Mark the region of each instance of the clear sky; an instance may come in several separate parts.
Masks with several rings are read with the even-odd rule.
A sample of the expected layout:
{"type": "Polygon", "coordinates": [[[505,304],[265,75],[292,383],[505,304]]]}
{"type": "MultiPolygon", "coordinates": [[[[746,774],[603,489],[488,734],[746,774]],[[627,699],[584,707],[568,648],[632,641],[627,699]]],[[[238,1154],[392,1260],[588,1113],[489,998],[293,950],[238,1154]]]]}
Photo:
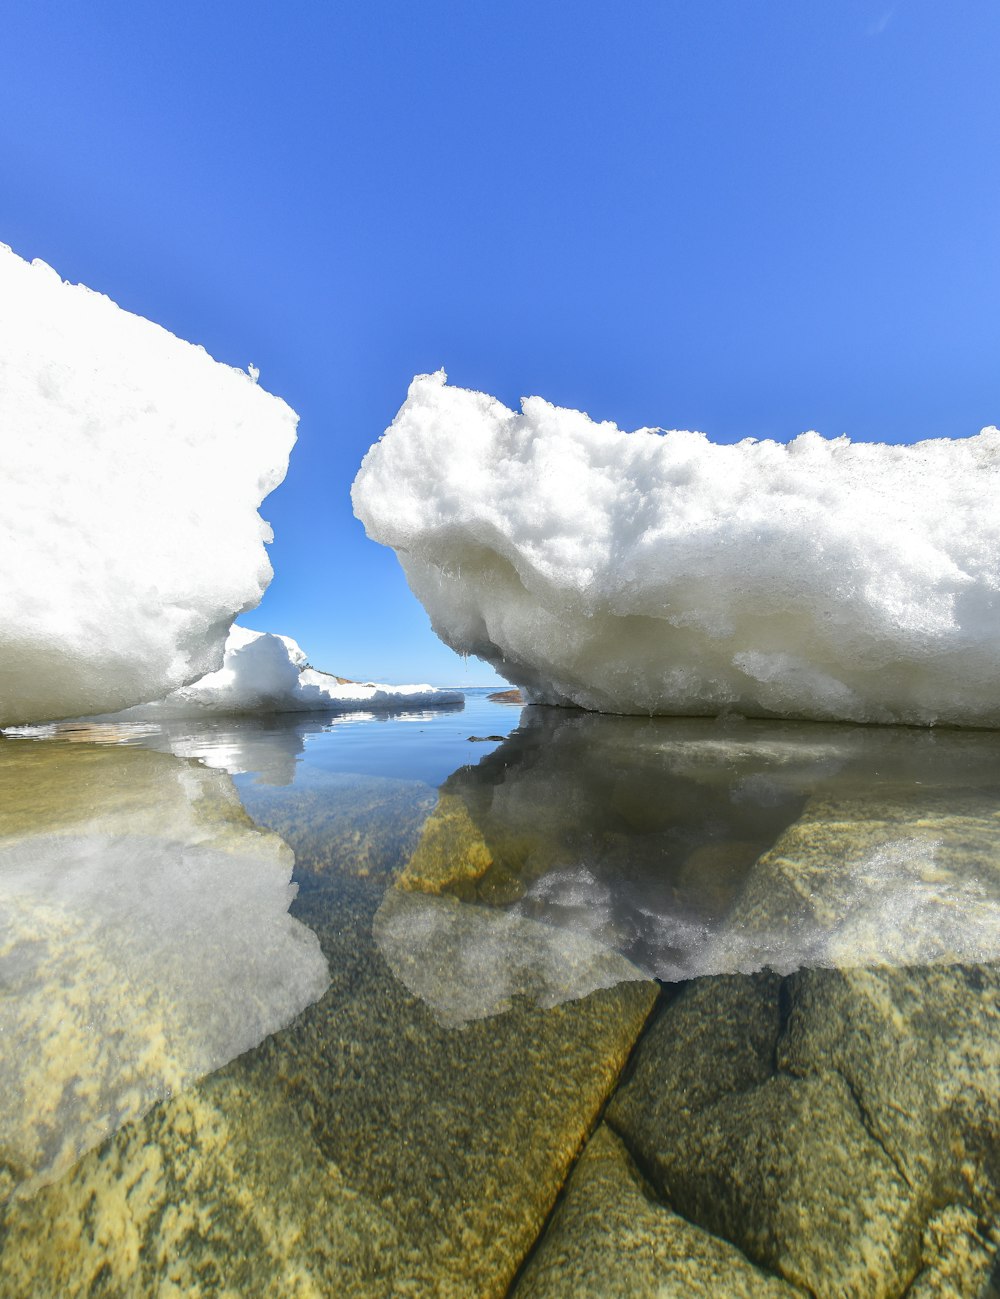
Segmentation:
{"type": "Polygon", "coordinates": [[[262,383],[302,415],[288,480],[263,506],[275,529],[273,586],[246,625],[296,636],[318,666],[352,677],[478,684],[494,677],[439,645],[390,552],[368,541],[350,512],[349,487],[364,452],[392,418],[414,373],[445,367],[452,382],[489,391],[512,405],[529,392],[632,426],[696,427],[723,442],[749,435],[786,439],[805,429],[890,441],[971,434],[1000,419],[1000,5],[994,0],[810,0],[560,3],[543,0],[364,0],[294,3],[92,0],[77,4],[6,4],[0,36],[0,239],[239,366],[259,365],[262,383]]]}

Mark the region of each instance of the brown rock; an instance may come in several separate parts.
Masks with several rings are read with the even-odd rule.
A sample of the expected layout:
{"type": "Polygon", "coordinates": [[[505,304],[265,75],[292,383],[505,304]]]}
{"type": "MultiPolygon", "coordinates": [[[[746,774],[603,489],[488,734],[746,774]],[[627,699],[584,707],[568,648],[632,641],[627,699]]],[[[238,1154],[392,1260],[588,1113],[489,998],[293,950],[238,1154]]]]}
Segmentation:
{"type": "Polygon", "coordinates": [[[598,1128],[573,1171],[565,1193],[539,1246],[532,1256],[514,1292],[516,1299],[722,1299],[795,1299],[803,1292],[755,1267],[736,1248],[688,1222],[657,1201],[617,1137],[605,1124],[598,1128]]]}

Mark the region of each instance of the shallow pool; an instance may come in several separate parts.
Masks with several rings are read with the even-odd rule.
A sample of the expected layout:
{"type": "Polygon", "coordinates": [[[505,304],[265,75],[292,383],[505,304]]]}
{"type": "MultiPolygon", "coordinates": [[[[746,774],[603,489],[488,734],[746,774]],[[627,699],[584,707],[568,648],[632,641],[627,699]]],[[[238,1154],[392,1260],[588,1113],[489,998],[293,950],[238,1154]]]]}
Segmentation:
{"type": "Polygon", "coordinates": [[[496,702],[472,690],[462,711],[38,728],[0,739],[0,1295],[522,1296],[987,1296],[1000,1225],[1000,734],[699,719],[619,718],[496,702]]]}

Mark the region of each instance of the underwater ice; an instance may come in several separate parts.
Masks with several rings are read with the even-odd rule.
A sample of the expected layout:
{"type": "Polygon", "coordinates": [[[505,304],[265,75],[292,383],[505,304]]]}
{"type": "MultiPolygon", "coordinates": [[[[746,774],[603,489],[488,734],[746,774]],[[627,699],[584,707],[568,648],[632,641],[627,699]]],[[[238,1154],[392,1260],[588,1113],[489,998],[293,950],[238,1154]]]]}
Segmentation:
{"type": "Polygon", "coordinates": [[[377,683],[346,682],[310,667],[303,649],[290,637],[254,631],[235,625],[229,631],[222,668],[156,702],[144,704],[114,714],[115,720],[136,721],[221,714],[275,713],[363,709],[377,711],[430,706],[453,706],[463,703],[463,693],[422,684],[392,685],[377,683]]]}
{"type": "Polygon", "coordinates": [[[112,710],[158,697],[219,667],[232,617],[257,605],[272,573],[263,543],[271,536],[256,507],[284,476],[298,417],[244,374],[83,286],[67,284],[43,262],[27,263],[0,244],[0,541],[5,559],[0,576],[0,726],[112,710]]]}
{"type": "Polygon", "coordinates": [[[0,1207],[11,1192],[25,1194],[56,1178],[112,1131],[264,1040],[322,995],[330,982],[328,968],[315,933],[288,913],[298,887],[291,882],[294,854],[278,836],[252,825],[229,778],[220,772],[130,746],[0,740],[0,774],[6,794],[0,812],[0,958],[4,987],[0,1016],[0,1207]]]}
{"type": "Polygon", "coordinates": [[[694,432],[625,431],[531,397],[517,414],[486,394],[450,387],[442,373],[417,377],[392,425],[366,456],[353,487],[354,509],[372,538],[395,548],[411,585],[447,645],[487,660],[537,702],[577,705],[606,712],[751,715],[886,723],[1000,726],[1000,431],[992,427],[969,439],[927,441],[908,446],[861,444],[804,433],[786,446],[766,440],[719,446],[694,432]]]}

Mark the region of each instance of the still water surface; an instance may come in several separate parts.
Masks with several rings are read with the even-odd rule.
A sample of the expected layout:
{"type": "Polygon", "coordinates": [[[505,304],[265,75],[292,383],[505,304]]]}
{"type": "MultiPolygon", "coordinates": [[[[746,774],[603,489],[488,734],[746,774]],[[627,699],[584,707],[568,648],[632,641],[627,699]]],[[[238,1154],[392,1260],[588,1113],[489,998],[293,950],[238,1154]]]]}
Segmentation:
{"type": "Polygon", "coordinates": [[[0,1295],[530,1296],[987,1296],[1000,1235],[1000,733],[617,717],[495,703],[473,690],[463,711],[43,728],[0,739],[0,1295]]]}

